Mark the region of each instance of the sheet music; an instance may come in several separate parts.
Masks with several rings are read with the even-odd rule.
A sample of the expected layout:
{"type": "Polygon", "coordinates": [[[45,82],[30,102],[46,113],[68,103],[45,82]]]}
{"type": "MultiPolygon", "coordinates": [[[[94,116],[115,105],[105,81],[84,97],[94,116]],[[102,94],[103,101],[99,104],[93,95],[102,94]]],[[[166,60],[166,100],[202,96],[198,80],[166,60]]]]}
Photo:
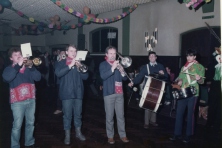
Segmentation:
{"type": "Polygon", "coordinates": [[[86,56],[88,51],[77,51],[77,54],[75,59],[79,61],[85,61],[86,56]]]}
{"type": "Polygon", "coordinates": [[[31,44],[30,43],[27,43],[19,45],[21,46],[22,57],[23,56],[24,57],[28,57],[32,56],[31,44]]]}

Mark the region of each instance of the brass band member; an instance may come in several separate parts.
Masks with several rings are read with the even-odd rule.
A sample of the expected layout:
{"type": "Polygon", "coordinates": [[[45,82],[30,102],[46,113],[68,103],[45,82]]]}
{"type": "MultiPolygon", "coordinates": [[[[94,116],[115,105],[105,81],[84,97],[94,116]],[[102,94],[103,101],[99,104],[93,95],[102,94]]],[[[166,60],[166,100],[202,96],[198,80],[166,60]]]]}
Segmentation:
{"type": "Polygon", "coordinates": [[[70,134],[72,117],[72,113],[74,113],[74,123],[76,135],[76,137],[82,141],[85,141],[86,139],[84,135],[81,132],[82,120],[81,122],[82,116],[82,105],[83,95],[84,91],[83,80],[86,80],[88,77],[88,73],[82,73],[78,71],[76,66],[77,62],[76,60],[77,48],[73,45],[69,45],[66,49],[66,53],[67,57],[56,64],[55,72],[58,77],[59,77],[60,81],[59,96],[62,101],[62,109],[64,114],[63,117],[63,122],[64,126],[65,134],[64,144],[69,145],[70,143],[70,134]]]}
{"type": "MultiPolygon", "coordinates": [[[[133,79],[133,83],[129,83],[129,86],[132,87],[134,85],[141,83],[145,76],[149,76],[148,75],[157,73],[158,74],[163,75],[163,76],[166,80],[168,77],[167,73],[163,65],[159,63],[156,62],[157,56],[155,52],[151,51],[150,51],[148,55],[148,57],[150,62],[146,65],[142,66],[142,67],[138,75],[133,79]]],[[[147,109],[145,109],[144,120],[144,128],[147,129],[148,129],[149,125],[150,124],[154,126],[158,126],[158,124],[156,122],[156,113],[151,111],[147,109]]],[[[143,84],[146,84],[146,80],[147,80],[145,77],[145,83],[143,84]]]]}
{"type": "Polygon", "coordinates": [[[197,99],[199,95],[199,85],[197,84],[201,84],[205,83],[203,78],[205,73],[205,71],[204,67],[195,60],[196,58],[197,51],[192,49],[190,49],[186,51],[186,55],[187,61],[185,65],[181,68],[181,71],[178,78],[178,83],[181,87],[182,88],[186,88],[190,86],[194,86],[196,88],[197,92],[195,96],[187,97],[189,98],[181,99],[177,100],[176,117],[175,127],[174,132],[174,136],[170,138],[171,142],[176,140],[181,139],[182,133],[183,117],[185,112],[186,106],[187,108],[187,120],[186,135],[182,142],[186,143],[190,142],[190,141],[194,131],[194,115],[196,103],[197,99]]]}
{"type": "Polygon", "coordinates": [[[106,49],[106,61],[102,62],[99,67],[100,75],[103,81],[103,91],[104,101],[106,116],[106,131],[108,139],[108,143],[110,144],[114,144],[115,143],[114,136],[114,118],[113,120],[114,114],[114,110],[116,114],[118,131],[120,137],[123,142],[125,143],[129,142],[129,141],[126,136],[125,128],[124,107],[124,102],[122,84],[122,80],[126,80],[127,78],[128,77],[124,76],[123,69],[119,64],[119,61],[116,61],[116,48],[112,46],[108,46],[106,49]],[[116,69],[119,68],[120,70],[116,69]]]}
{"type": "Polygon", "coordinates": [[[4,80],[8,83],[9,83],[10,95],[10,100],[11,108],[13,115],[13,120],[14,118],[13,125],[11,135],[11,147],[20,147],[21,128],[24,117],[26,118],[25,122],[25,146],[33,146],[33,148],[35,143],[35,139],[33,136],[34,129],[35,115],[34,117],[36,107],[35,86],[34,81],[40,81],[41,77],[41,75],[39,71],[33,66],[32,65],[31,61],[28,61],[29,65],[27,66],[26,67],[23,63],[27,60],[27,58],[23,58],[21,54],[21,50],[16,48],[11,48],[8,52],[9,57],[12,62],[12,64],[5,68],[2,75],[4,80]]]}

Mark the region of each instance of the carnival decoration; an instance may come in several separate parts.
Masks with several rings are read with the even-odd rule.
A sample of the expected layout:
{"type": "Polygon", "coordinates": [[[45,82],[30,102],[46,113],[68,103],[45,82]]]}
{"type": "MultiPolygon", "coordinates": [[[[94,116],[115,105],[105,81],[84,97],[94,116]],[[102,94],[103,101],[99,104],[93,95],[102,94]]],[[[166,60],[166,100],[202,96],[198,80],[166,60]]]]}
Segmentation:
{"type": "Polygon", "coordinates": [[[8,0],[0,0],[0,13],[3,13],[4,12],[4,8],[10,8],[12,5],[10,1],[8,0]]]}
{"type": "Polygon", "coordinates": [[[158,30],[156,27],[154,32],[153,30],[153,32],[150,36],[149,33],[150,32],[145,32],[145,47],[147,50],[148,51],[153,51],[154,47],[157,45],[158,35],[158,30]]]}
{"type": "MultiPolygon", "coordinates": [[[[51,1],[64,10],[73,15],[84,20],[84,22],[90,22],[104,24],[112,23],[122,19],[128,15],[135,10],[138,6],[136,4],[131,7],[130,8],[127,12],[125,12],[115,17],[111,18],[95,18],[89,15],[83,14],[74,10],[71,8],[62,3],[60,2],[62,1],[55,0],[51,0],[51,1]]],[[[88,10],[85,11],[88,12],[88,10]]]]}
{"type": "Polygon", "coordinates": [[[55,17],[50,17],[49,21],[50,20],[51,21],[49,25],[47,26],[50,28],[54,28],[54,26],[58,26],[57,27],[61,25],[60,18],[58,15],[53,16],[55,17]]]}
{"type": "MultiPolygon", "coordinates": [[[[34,25],[21,26],[19,29],[15,30],[15,28],[13,28],[14,32],[18,32],[16,34],[22,35],[29,34],[31,29],[33,34],[37,29],[37,34],[42,34],[46,32],[48,33],[45,29],[45,28],[49,28],[52,30],[66,30],[79,28],[86,24],[88,24],[92,22],[95,23],[105,23],[103,24],[112,23],[122,19],[128,15],[132,12],[137,8],[137,5],[136,4],[130,8],[129,9],[129,10],[115,17],[111,18],[96,18],[96,15],[91,13],[91,12],[90,8],[86,6],[83,8],[83,12],[84,14],[81,13],[73,10],[73,9],[68,7],[61,3],[61,1],[55,0],[50,0],[60,7],[66,11],[79,18],[82,19],[82,22],[80,23],[68,25],[65,24],[70,21],[60,22],[60,18],[59,15],[55,15],[55,16],[49,18],[50,22],[50,24],[47,24],[34,19],[33,17],[30,17],[26,15],[22,12],[12,7],[8,0],[0,0],[0,10],[4,10],[2,9],[6,8],[6,7],[13,11],[18,15],[23,18],[29,20],[34,25]]],[[[1,14],[2,11],[0,11],[1,14]]]]}
{"type": "MultiPolygon", "coordinates": [[[[91,13],[91,9],[89,7],[85,6],[83,9],[83,13],[89,17],[92,18],[96,18],[96,15],[91,13]]],[[[83,22],[89,23],[89,20],[88,22],[89,19],[86,19],[82,21],[85,21],[83,22]]]]}
{"type": "Polygon", "coordinates": [[[186,7],[191,7],[195,9],[197,9],[200,5],[204,3],[204,2],[207,3],[211,2],[211,0],[184,0],[181,2],[186,3],[186,7]]]}

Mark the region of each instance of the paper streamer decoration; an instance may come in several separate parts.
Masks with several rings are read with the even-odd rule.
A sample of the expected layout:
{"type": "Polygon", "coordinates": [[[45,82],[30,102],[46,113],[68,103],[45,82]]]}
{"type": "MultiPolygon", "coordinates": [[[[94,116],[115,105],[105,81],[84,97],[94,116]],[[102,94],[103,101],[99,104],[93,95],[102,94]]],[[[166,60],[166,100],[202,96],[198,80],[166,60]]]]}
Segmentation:
{"type": "MultiPolygon", "coordinates": [[[[115,17],[111,18],[94,18],[88,15],[84,14],[81,13],[76,11],[71,8],[70,8],[64,4],[57,0],[51,0],[51,1],[64,10],[75,16],[80,18],[83,19],[84,22],[90,22],[103,24],[112,23],[122,19],[134,11],[138,6],[136,4],[129,8],[129,10],[115,17]]],[[[86,9],[84,13],[86,12],[86,13],[88,12],[87,8],[83,7],[86,9]]]]}
{"type": "Polygon", "coordinates": [[[212,1],[210,0],[183,0],[184,4],[185,2],[186,7],[191,7],[195,9],[198,9],[200,5],[201,7],[201,4],[206,3],[208,3],[212,1]]]}

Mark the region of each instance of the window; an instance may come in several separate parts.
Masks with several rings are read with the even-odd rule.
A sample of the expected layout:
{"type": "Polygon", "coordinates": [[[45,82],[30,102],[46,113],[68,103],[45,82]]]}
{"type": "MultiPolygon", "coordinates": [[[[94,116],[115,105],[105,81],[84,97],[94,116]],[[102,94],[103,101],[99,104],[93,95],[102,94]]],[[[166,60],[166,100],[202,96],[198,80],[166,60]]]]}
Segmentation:
{"type": "Polygon", "coordinates": [[[117,49],[118,45],[118,29],[111,27],[102,27],[104,28],[100,28],[92,31],[90,34],[91,40],[90,38],[91,44],[90,43],[91,47],[91,51],[94,53],[104,53],[107,46],[111,45],[116,47],[117,49]]]}

